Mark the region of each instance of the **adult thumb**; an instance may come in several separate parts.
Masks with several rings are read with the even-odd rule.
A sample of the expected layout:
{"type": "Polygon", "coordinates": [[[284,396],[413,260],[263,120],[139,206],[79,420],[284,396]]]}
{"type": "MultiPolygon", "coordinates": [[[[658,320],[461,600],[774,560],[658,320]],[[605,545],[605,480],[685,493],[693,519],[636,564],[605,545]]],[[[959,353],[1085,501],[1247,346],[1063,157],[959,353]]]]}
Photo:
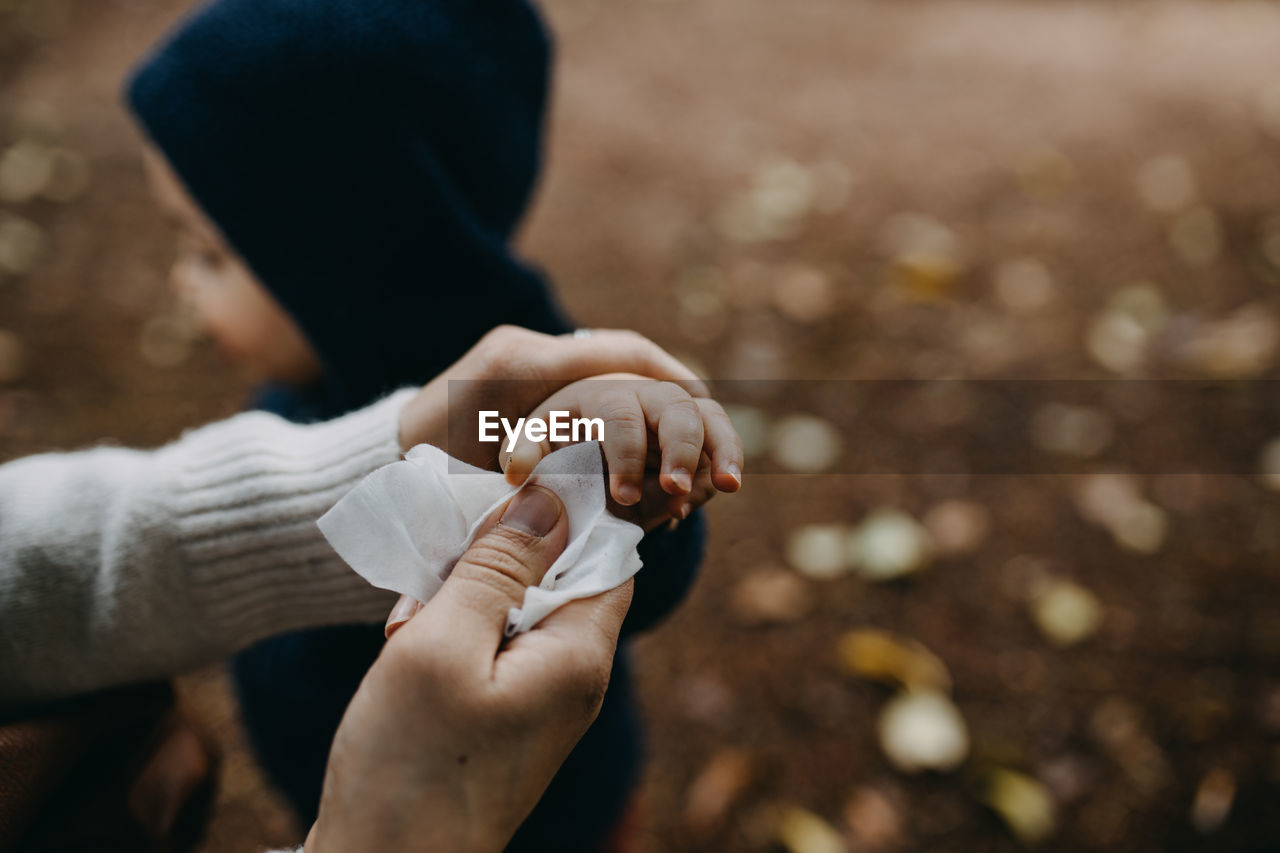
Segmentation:
{"type": "Polygon", "coordinates": [[[555,493],[542,486],[530,485],[523,488],[503,507],[490,516],[439,591],[413,621],[433,625],[445,633],[449,643],[468,648],[467,654],[485,654],[492,658],[502,641],[510,609],[522,605],[526,587],[539,585],[547,571],[563,551],[568,541],[568,520],[562,503],[555,493]]]}

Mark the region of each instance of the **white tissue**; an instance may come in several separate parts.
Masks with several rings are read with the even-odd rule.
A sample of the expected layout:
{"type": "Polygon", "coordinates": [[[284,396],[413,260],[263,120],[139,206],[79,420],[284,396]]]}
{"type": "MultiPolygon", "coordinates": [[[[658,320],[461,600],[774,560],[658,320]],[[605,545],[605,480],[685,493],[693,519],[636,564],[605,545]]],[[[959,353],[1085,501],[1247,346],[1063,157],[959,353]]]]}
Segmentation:
{"type": "MultiPolygon", "coordinates": [[[[452,458],[435,446],[423,444],[410,449],[404,461],[390,464],[367,476],[319,520],[319,527],[337,553],[373,586],[398,592],[425,603],[436,593],[489,514],[518,491],[501,474],[477,468],[452,458]]],[[[590,597],[613,588],[635,575],[642,565],[636,547],[643,534],[641,527],[613,516],[606,508],[603,466],[598,442],[585,442],[554,451],[539,462],[525,485],[538,484],[556,493],[564,505],[569,525],[567,547],[547,572],[540,586],[527,587],[521,608],[510,608],[506,630],[508,637],[529,630],[551,612],[571,600],[590,597]]]]}

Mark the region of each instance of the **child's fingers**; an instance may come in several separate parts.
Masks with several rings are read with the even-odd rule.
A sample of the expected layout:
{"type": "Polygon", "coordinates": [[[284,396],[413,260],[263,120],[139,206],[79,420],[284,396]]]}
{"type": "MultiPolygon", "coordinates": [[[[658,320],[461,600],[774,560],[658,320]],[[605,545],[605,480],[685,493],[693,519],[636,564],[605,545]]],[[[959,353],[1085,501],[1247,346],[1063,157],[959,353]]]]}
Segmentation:
{"type": "Polygon", "coordinates": [[[510,485],[518,486],[523,484],[543,457],[551,452],[552,449],[548,441],[533,442],[522,432],[513,450],[499,454],[506,480],[510,485]]]}
{"type": "Polygon", "coordinates": [[[657,435],[661,453],[660,480],[665,491],[669,494],[687,495],[692,489],[694,473],[697,469],[703,448],[703,419],[694,398],[682,388],[671,383],[646,382],[637,386],[637,395],[644,409],[647,425],[657,435]]]}
{"type": "MultiPolygon", "coordinates": [[[[648,435],[645,412],[636,394],[637,389],[655,382],[624,374],[610,374],[574,383],[551,396],[530,413],[529,418],[549,419],[552,412],[565,411],[569,417],[599,418],[603,424],[603,448],[609,472],[610,492],[617,504],[631,507],[641,501],[647,453],[648,435]]],[[[515,485],[524,482],[540,459],[556,448],[549,440],[543,441],[539,450],[532,447],[522,431],[515,448],[505,459],[500,455],[507,481],[515,485]]]]}
{"type": "Polygon", "coordinates": [[[700,412],[705,432],[705,448],[711,459],[711,477],[715,487],[724,492],[735,492],[741,487],[744,453],[740,437],[722,406],[714,400],[701,398],[694,401],[700,412]]]}
{"type": "Polygon", "coordinates": [[[604,453],[609,470],[610,492],[619,504],[632,506],[641,500],[647,450],[647,427],[643,408],[633,389],[620,390],[602,403],[597,409],[604,422],[604,453]]]}
{"type": "MultiPolygon", "coordinates": [[[[644,409],[636,393],[637,389],[652,382],[625,377],[602,376],[576,383],[549,398],[530,416],[547,419],[552,411],[565,411],[572,417],[599,418],[603,423],[603,449],[609,473],[610,492],[619,505],[633,506],[641,500],[648,445],[648,434],[644,409]]],[[[536,458],[531,454],[526,458],[529,472],[540,458],[554,449],[549,442],[545,442],[542,454],[536,458]]],[[[512,481],[512,469],[508,468],[507,480],[512,481]]]]}
{"type": "Polygon", "coordinates": [[[710,469],[703,465],[696,473],[690,493],[683,495],[667,495],[667,512],[672,519],[681,520],[686,519],[691,512],[707,503],[715,494],[717,490],[713,484],[710,469]]]}

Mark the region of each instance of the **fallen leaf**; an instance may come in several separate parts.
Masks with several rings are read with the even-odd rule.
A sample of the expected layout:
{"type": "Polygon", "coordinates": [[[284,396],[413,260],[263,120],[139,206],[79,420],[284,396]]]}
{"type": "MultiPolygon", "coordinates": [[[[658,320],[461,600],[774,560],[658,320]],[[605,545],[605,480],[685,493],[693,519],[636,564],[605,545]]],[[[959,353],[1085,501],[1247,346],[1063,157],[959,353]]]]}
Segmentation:
{"type": "Polygon", "coordinates": [[[899,771],[912,774],[927,770],[946,771],[954,770],[966,759],[969,749],[968,729],[961,714],[944,694],[934,691],[913,691],[900,694],[888,702],[881,712],[878,722],[878,731],[881,748],[888,759],[899,771]]]}
{"type": "Polygon", "coordinates": [[[40,196],[54,175],[54,157],[49,149],[31,140],[24,139],[5,150],[0,156],[0,203],[21,204],[40,196]]]}
{"type": "Polygon", "coordinates": [[[959,240],[950,228],[935,218],[920,213],[901,213],[888,220],[882,232],[881,242],[890,259],[891,283],[916,299],[933,299],[946,295],[963,272],[965,267],[959,240]]]}
{"type": "Polygon", "coordinates": [[[889,798],[874,787],[864,786],[854,790],[846,803],[843,814],[845,821],[855,841],[855,850],[885,851],[897,846],[902,840],[903,819],[898,810],[889,798]]]}
{"type": "Polygon", "coordinates": [[[930,300],[939,298],[948,294],[963,272],[963,268],[957,260],[946,256],[922,254],[917,253],[900,256],[894,259],[891,268],[896,286],[918,299],[930,300]]]}
{"type": "Polygon", "coordinates": [[[959,555],[974,551],[986,540],[990,527],[990,513],[980,504],[959,500],[945,500],[931,507],[923,516],[923,523],[939,553],[959,555]]]}
{"type": "Polygon", "coordinates": [[[771,439],[773,459],[784,468],[795,473],[819,473],[831,469],[839,460],[843,452],[843,438],[839,430],[827,420],[812,415],[797,414],[787,416],[778,421],[773,430],[771,439]]]}
{"type": "Polygon", "coordinates": [[[1223,768],[1215,768],[1207,773],[1201,780],[1197,788],[1190,814],[1191,823],[1200,834],[1209,834],[1220,829],[1230,812],[1236,795],[1236,780],[1231,772],[1223,768]]]}
{"type": "Polygon", "coordinates": [[[960,253],[959,239],[951,228],[936,218],[920,213],[907,212],[894,215],[885,224],[881,233],[881,241],[884,251],[892,257],[914,256],[957,257],[960,253]]]}
{"type": "Polygon", "coordinates": [[[1034,845],[1048,838],[1054,831],[1056,824],[1056,807],[1048,789],[1036,779],[1020,772],[999,768],[987,770],[984,774],[984,787],[982,799],[1004,822],[1018,840],[1027,845],[1034,845]]]}
{"type": "Polygon", "coordinates": [[[1037,626],[1045,637],[1056,646],[1065,647],[1080,643],[1094,634],[1102,622],[1103,612],[1101,604],[1093,593],[1079,584],[1063,579],[1055,579],[1047,582],[1044,587],[1036,592],[1031,599],[1031,611],[1037,626]]]}
{"type": "Polygon", "coordinates": [[[847,848],[841,835],[826,821],[810,811],[797,807],[789,807],[782,814],[779,820],[777,830],[778,839],[790,853],[845,853],[847,848]]]}
{"type": "Polygon", "coordinates": [[[1163,547],[1169,526],[1167,513],[1160,507],[1147,501],[1140,501],[1129,506],[1125,512],[1109,526],[1116,543],[1127,550],[1145,554],[1157,553],[1163,547]]]}
{"type": "Polygon", "coordinates": [[[721,234],[731,241],[745,243],[773,241],[795,236],[802,229],[804,218],[813,206],[815,195],[814,177],[806,167],[790,159],[778,159],[763,163],[753,172],[749,189],[732,194],[718,209],[715,223],[721,234]]]}
{"type": "Polygon", "coordinates": [[[1271,310],[1264,304],[1255,302],[1241,307],[1225,318],[1210,322],[1203,322],[1191,330],[1179,344],[1177,354],[1187,367],[1210,376],[1224,378],[1246,378],[1261,374],[1271,366],[1280,343],[1280,326],[1271,310]]]}
{"type": "Polygon", "coordinates": [[[760,568],[749,573],[734,586],[730,601],[731,609],[737,620],[747,625],[787,624],[800,620],[812,610],[814,601],[811,587],[789,570],[773,568],[760,568]]]}
{"type": "Polygon", "coordinates": [[[913,690],[932,690],[940,692],[950,692],[951,679],[945,664],[922,644],[913,639],[900,637],[878,629],[858,629],[844,633],[837,645],[837,652],[845,669],[853,675],[913,690]]]}
{"type": "Polygon", "coordinates": [[[1168,514],[1160,507],[1144,499],[1139,489],[1137,480],[1131,476],[1120,474],[1099,474],[1085,477],[1076,493],[1076,506],[1084,518],[1107,529],[1120,547],[1134,552],[1148,554],[1157,552],[1162,548],[1168,531],[1168,514]]]}
{"type": "Polygon", "coordinates": [[[715,832],[724,822],[732,805],[752,781],[752,765],[746,753],[735,749],[724,749],[714,754],[694,779],[687,792],[684,819],[687,826],[699,835],[707,835],[715,832]]]}
{"type": "Polygon", "coordinates": [[[1077,509],[1086,520],[1105,527],[1110,527],[1128,512],[1131,506],[1143,500],[1137,479],[1127,474],[1097,474],[1084,477],[1074,495],[1077,509]]]}
{"type": "Polygon", "coordinates": [[[1031,424],[1032,437],[1036,445],[1044,451],[1058,455],[1076,458],[1089,458],[1098,455],[1112,443],[1114,430],[1110,416],[1103,410],[1092,407],[1051,402],[1043,405],[1034,413],[1031,424]]]}
{"type": "Polygon", "coordinates": [[[848,537],[848,559],[863,577],[875,581],[891,580],[916,572],[928,564],[933,554],[933,543],[927,530],[912,517],[898,510],[882,509],[870,513],[848,537]]]}
{"type": "Polygon", "coordinates": [[[0,270],[15,275],[23,275],[33,270],[43,253],[45,241],[43,230],[36,224],[22,217],[0,211],[0,270]]]}
{"type": "Polygon", "coordinates": [[[1139,372],[1146,366],[1152,340],[1165,327],[1169,312],[1161,292],[1153,284],[1143,282],[1121,288],[1111,297],[1106,308],[1091,320],[1086,338],[1086,348],[1095,361],[1110,371],[1123,375],[1132,375],[1139,372]]]}
{"type": "Polygon", "coordinates": [[[1096,316],[1090,321],[1085,342],[1086,349],[1095,362],[1112,372],[1122,375],[1131,375],[1137,373],[1145,366],[1150,339],[1146,331],[1132,318],[1119,312],[1107,311],[1096,316]]]}
{"type": "Polygon", "coordinates": [[[842,525],[805,525],[792,532],[788,538],[785,551],[787,562],[804,576],[820,580],[832,578],[847,573],[850,568],[847,552],[848,527],[842,525]]]}
{"type": "Polygon", "coordinates": [[[1121,288],[1114,293],[1108,301],[1108,309],[1130,318],[1148,333],[1153,334],[1162,330],[1168,320],[1169,310],[1164,296],[1159,288],[1151,282],[1137,282],[1121,288]]]}

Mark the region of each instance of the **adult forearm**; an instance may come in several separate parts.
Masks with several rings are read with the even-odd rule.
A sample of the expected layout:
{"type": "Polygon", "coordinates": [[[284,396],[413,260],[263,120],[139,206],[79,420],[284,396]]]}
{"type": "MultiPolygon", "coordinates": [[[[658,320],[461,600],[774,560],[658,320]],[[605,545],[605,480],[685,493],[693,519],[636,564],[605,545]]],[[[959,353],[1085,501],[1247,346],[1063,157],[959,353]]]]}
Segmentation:
{"type": "Polygon", "coordinates": [[[402,392],[367,409],[326,424],[298,426],[264,413],[248,413],[190,433],[171,445],[151,452],[104,448],[77,453],[41,455],[0,466],[0,704],[37,701],[174,673],[227,655],[267,635],[303,627],[383,618],[391,603],[387,593],[372,589],[333,554],[315,527],[315,520],[365,474],[399,457],[399,412],[410,393],[402,392]]]}

